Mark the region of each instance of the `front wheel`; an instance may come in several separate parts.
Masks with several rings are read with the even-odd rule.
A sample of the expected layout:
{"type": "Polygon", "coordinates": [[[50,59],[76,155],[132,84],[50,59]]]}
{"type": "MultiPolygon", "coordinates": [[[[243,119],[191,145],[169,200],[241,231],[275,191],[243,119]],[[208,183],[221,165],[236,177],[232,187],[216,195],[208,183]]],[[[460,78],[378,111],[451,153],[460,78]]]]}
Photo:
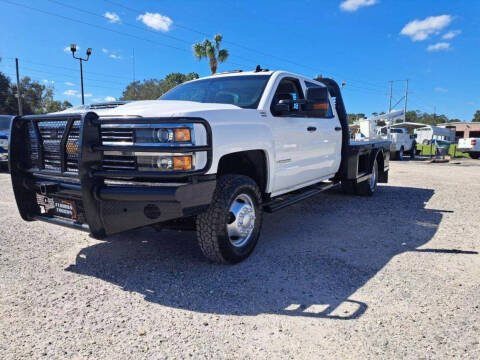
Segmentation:
{"type": "Polygon", "coordinates": [[[246,259],[256,246],[260,233],[262,221],[261,194],[257,184],[249,177],[241,175],[225,175],[218,179],[216,188],[211,204],[206,212],[197,216],[196,225],[198,243],[204,255],[213,262],[234,264],[246,259]]]}

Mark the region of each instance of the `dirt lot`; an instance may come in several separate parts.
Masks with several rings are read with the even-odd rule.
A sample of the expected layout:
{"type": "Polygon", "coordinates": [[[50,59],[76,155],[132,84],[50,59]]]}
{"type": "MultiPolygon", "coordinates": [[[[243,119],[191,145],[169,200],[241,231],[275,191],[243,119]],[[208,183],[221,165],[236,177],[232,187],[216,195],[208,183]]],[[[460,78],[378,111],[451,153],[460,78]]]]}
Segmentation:
{"type": "Polygon", "coordinates": [[[259,245],[251,258],[236,266],[211,265],[202,258],[192,232],[157,232],[152,229],[132,231],[103,242],[92,239],[86,234],[42,223],[24,223],[19,217],[12,195],[8,174],[0,174],[0,359],[42,358],[47,359],[227,358],[264,359],[284,358],[301,359],[326,358],[408,358],[413,359],[480,358],[480,161],[462,160],[460,164],[432,164],[421,162],[392,162],[389,185],[380,187],[374,198],[351,197],[332,191],[266,217],[259,245]]]}

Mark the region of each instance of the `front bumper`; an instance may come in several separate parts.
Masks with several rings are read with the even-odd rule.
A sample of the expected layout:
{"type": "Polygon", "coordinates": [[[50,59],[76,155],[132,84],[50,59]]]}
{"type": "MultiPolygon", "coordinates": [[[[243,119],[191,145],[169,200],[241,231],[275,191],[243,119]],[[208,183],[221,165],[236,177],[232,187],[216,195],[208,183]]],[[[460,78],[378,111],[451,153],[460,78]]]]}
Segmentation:
{"type": "Polygon", "coordinates": [[[43,213],[39,205],[35,211],[21,214],[25,220],[39,220],[90,232],[97,238],[102,238],[109,235],[127,230],[174,219],[196,215],[205,210],[210,203],[217,181],[211,177],[198,177],[195,182],[180,184],[151,185],[131,184],[119,185],[109,184],[94,189],[92,195],[97,206],[87,209],[84,205],[81,185],[38,178],[28,180],[24,182],[25,189],[35,195],[38,203],[38,198],[54,199],[74,202],[78,212],[77,219],[73,220],[57,216],[53,213],[43,213]],[[92,228],[87,219],[96,219],[92,228]],[[90,211],[87,217],[86,211],[90,211]]]}
{"type": "MultiPolygon", "coordinates": [[[[22,117],[15,118],[12,123],[9,158],[13,188],[18,208],[23,219],[27,221],[39,220],[90,232],[95,238],[100,238],[123,231],[174,219],[196,215],[204,211],[211,201],[216,184],[215,175],[205,175],[211,165],[211,130],[203,119],[188,119],[204,124],[207,130],[208,146],[198,147],[200,151],[208,151],[208,160],[205,168],[192,172],[162,174],[150,172],[134,171],[108,171],[101,168],[103,152],[110,150],[108,146],[101,145],[99,133],[100,122],[96,113],[88,113],[84,115],[22,117]],[[60,153],[62,170],[55,172],[44,169],[33,169],[28,166],[29,152],[25,144],[28,140],[27,122],[35,121],[81,121],[79,140],[78,173],[74,176],[65,170],[66,154],[60,153]],[[75,216],[67,217],[59,215],[57,209],[47,205],[60,201],[74,204],[75,216]]],[[[171,118],[165,119],[155,118],[156,122],[171,122],[176,120],[171,118]]],[[[69,135],[65,130],[61,147],[64,151],[66,139],[69,135]]],[[[132,121],[147,122],[153,119],[137,118],[132,121]]],[[[125,121],[125,119],[114,119],[109,118],[108,122],[125,121]]],[[[185,149],[175,149],[180,152],[185,149]]],[[[157,151],[163,150],[158,146],[157,151]]]]}

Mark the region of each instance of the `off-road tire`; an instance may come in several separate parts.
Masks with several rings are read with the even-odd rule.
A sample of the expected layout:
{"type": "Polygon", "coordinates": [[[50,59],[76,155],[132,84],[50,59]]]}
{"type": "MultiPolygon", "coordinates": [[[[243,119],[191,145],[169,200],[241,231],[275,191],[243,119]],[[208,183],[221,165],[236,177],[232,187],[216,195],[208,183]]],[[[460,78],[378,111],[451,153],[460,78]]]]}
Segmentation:
{"type": "Polygon", "coordinates": [[[225,175],[218,178],[216,188],[210,205],[207,211],[197,216],[196,223],[197,240],[204,255],[209,260],[217,263],[234,264],[246,259],[254,249],[258,241],[262,223],[262,219],[261,194],[258,185],[249,177],[242,175],[225,175]],[[247,243],[240,247],[233,246],[228,236],[227,229],[227,223],[230,215],[229,210],[230,205],[238,195],[245,192],[253,200],[255,209],[255,220],[253,232],[247,243]]]}

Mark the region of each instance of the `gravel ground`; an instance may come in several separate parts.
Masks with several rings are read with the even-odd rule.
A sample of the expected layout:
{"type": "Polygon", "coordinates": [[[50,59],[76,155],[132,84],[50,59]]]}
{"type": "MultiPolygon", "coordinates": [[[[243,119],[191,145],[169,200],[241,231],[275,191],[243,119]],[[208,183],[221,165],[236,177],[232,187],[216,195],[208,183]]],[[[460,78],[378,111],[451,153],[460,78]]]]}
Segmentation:
{"type": "Polygon", "coordinates": [[[255,252],[247,261],[235,266],[211,265],[202,258],[193,233],[142,229],[122,234],[104,242],[92,239],[86,234],[39,222],[25,223],[19,217],[13,198],[8,174],[0,174],[0,218],[3,225],[0,229],[0,359],[109,359],[214,358],[271,359],[354,358],[411,359],[480,358],[480,161],[464,160],[456,164],[433,164],[417,161],[391,163],[390,184],[381,187],[373,198],[350,197],[333,190],[266,217],[262,235],[255,252]]]}

